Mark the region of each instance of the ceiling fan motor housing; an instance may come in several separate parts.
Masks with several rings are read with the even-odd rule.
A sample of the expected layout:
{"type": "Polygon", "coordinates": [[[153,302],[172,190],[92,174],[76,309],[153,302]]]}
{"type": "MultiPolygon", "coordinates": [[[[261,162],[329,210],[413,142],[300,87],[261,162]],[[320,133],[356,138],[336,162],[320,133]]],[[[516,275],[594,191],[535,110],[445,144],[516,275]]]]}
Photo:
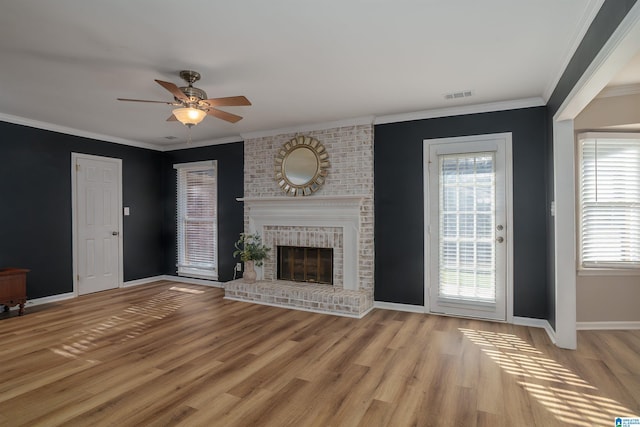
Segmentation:
{"type": "MultiPolygon", "coordinates": [[[[187,86],[189,87],[180,87],[179,89],[189,98],[191,102],[197,102],[204,99],[207,99],[207,95],[205,91],[201,89],[191,86],[187,86]]],[[[177,98],[175,100],[179,101],[177,98]]]]}

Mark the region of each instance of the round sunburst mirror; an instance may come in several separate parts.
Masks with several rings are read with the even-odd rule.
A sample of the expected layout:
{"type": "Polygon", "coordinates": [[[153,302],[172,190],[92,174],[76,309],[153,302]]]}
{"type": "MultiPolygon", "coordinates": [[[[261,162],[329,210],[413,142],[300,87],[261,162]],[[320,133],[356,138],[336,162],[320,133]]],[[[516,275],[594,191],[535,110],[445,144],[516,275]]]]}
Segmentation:
{"type": "Polygon", "coordinates": [[[324,147],[317,139],[306,136],[296,136],[285,143],[276,156],[275,161],[275,178],[282,190],[289,196],[307,196],[318,190],[324,184],[329,166],[328,155],[324,147]]]}

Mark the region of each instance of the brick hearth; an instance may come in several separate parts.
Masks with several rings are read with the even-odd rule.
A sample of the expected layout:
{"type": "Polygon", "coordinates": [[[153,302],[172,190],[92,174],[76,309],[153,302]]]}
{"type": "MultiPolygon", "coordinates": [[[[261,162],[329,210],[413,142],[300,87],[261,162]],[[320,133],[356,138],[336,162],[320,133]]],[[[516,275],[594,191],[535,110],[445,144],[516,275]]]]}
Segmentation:
{"type": "Polygon", "coordinates": [[[353,291],[341,289],[330,285],[308,284],[298,284],[294,282],[280,281],[258,281],[254,283],[248,283],[240,279],[225,283],[225,298],[239,301],[252,302],[289,308],[294,308],[302,310],[341,315],[352,317],[363,317],[371,308],[373,303],[369,293],[364,291],[353,291]]]}

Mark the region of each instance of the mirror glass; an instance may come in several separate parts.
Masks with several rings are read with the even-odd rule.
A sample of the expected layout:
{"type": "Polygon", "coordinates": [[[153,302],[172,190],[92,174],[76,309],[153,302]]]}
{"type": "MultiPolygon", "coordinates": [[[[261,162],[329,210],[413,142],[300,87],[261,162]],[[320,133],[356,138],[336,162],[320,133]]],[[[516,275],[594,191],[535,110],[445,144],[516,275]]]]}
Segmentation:
{"type": "Polygon", "coordinates": [[[292,150],[284,160],[283,169],[287,179],[294,185],[305,185],[312,181],[318,171],[319,163],[315,154],[310,148],[303,146],[299,146],[292,150]]]}
{"type": "Polygon", "coordinates": [[[325,182],[330,164],[325,147],[316,139],[312,137],[299,135],[284,143],[277,153],[275,159],[275,179],[277,183],[287,196],[308,196],[320,189],[325,182]]]}

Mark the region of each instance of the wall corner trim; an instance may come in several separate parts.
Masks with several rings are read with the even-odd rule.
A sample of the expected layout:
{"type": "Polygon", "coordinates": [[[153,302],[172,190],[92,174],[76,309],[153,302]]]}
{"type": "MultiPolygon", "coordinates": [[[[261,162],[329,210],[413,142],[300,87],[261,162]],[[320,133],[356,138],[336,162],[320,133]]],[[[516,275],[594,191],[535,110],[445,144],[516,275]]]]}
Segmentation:
{"type": "Polygon", "coordinates": [[[556,344],[556,339],[555,332],[548,321],[549,320],[543,319],[520,317],[514,316],[512,323],[516,325],[529,327],[540,328],[544,329],[549,337],[553,344],[556,344]]]}

